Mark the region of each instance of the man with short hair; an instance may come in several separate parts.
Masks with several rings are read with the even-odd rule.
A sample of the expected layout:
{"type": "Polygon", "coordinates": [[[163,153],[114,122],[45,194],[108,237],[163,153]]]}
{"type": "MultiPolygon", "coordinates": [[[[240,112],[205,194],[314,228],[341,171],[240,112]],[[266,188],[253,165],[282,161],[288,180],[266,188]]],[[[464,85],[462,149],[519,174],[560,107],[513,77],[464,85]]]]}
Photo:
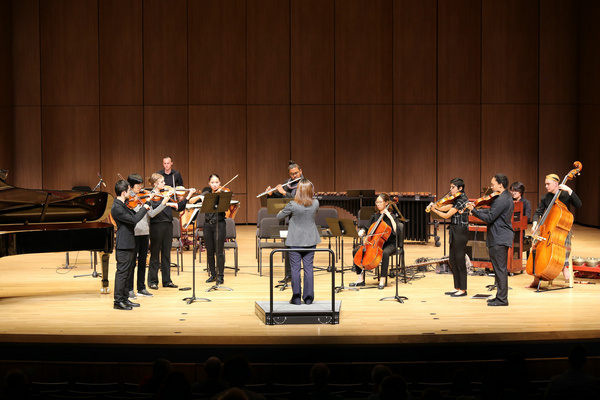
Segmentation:
{"type": "Polygon", "coordinates": [[[165,184],[174,188],[178,186],[183,186],[184,184],[182,177],[179,171],[172,169],[173,161],[171,156],[167,155],[163,158],[163,169],[157,172],[165,178],[165,184]]]}

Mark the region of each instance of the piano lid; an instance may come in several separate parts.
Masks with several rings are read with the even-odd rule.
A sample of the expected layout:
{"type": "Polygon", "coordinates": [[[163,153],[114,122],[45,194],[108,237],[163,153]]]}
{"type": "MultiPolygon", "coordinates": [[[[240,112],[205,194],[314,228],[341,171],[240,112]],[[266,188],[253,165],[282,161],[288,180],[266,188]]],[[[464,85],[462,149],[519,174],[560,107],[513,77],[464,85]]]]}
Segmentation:
{"type": "Polygon", "coordinates": [[[0,224],[20,224],[58,222],[87,222],[103,220],[110,211],[114,197],[105,192],[88,192],[64,190],[43,190],[18,188],[7,184],[5,179],[0,179],[0,224]]]}

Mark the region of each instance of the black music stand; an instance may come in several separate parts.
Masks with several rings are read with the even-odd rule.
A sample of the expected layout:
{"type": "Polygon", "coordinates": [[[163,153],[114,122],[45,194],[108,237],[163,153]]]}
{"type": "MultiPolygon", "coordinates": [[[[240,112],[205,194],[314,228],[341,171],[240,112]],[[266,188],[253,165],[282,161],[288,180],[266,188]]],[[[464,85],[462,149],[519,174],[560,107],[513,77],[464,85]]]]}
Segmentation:
{"type": "MultiPolygon", "coordinates": [[[[380,301],[389,300],[395,300],[400,303],[404,303],[404,301],[409,299],[405,296],[400,296],[398,286],[398,277],[399,273],[398,268],[399,266],[397,261],[395,264],[396,273],[395,271],[395,296],[381,298],[380,301]]],[[[406,284],[406,269],[404,263],[404,259],[403,254],[401,255],[396,254],[396,257],[400,256],[400,261],[404,270],[404,278],[406,284]]],[[[403,230],[400,234],[396,233],[396,252],[398,252],[398,242],[400,235],[404,234],[403,230]]],[[[404,252],[404,245],[402,248],[402,252],[404,252]]],[[[404,228],[402,226],[402,231],[404,228]]],[[[395,259],[398,260],[398,258],[395,259]]]]}
{"type": "MultiPolygon", "coordinates": [[[[233,194],[232,192],[220,192],[218,193],[209,193],[205,195],[200,212],[205,214],[210,213],[217,213],[226,212],[229,208],[233,194]]],[[[220,286],[217,277],[216,284],[205,291],[207,292],[214,290],[222,289],[230,291],[234,289],[224,286],[220,286]]],[[[216,258],[218,258],[218,245],[219,231],[218,216],[217,219],[215,241],[216,258]]]]}
{"type": "Polygon", "coordinates": [[[197,239],[196,222],[198,214],[199,206],[194,207],[194,210],[192,216],[188,222],[183,228],[187,228],[191,222],[193,225],[193,234],[192,245],[193,255],[192,260],[193,276],[192,295],[191,297],[187,297],[181,300],[188,302],[186,304],[190,304],[197,300],[206,301],[210,302],[211,300],[207,298],[197,298],[195,294],[196,288],[195,269],[196,249],[197,239]]]}
{"type": "MultiPolygon", "coordinates": [[[[267,198],[266,201],[267,213],[272,215],[276,215],[290,202],[294,200],[291,198],[267,198]]],[[[279,290],[284,291],[288,287],[288,283],[285,279],[285,271],[284,274],[284,281],[279,281],[282,282],[274,287],[281,289],[279,290]]],[[[289,253],[284,251],[282,255],[285,262],[289,263],[289,253]]],[[[287,218],[284,221],[284,226],[288,226],[286,222],[287,218]]],[[[260,198],[264,198],[267,196],[263,196],[260,198]]]]}
{"type": "Polygon", "coordinates": [[[331,232],[331,235],[337,238],[341,238],[341,286],[335,287],[335,292],[338,293],[344,289],[356,291],[360,289],[353,287],[346,287],[344,284],[344,276],[345,272],[344,265],[344,236],[351,237],[356,240],[359,236],[353,221],[349,219],[329,218],[325,218],[331,232]]]}
{"type": "Polygon", "coordinates": [[[362,208],[363,204],[362,202],[364,197],[365,198],[374,198],[376,197],[375,190],[373,189],[364,189],[360,190],[347,190],[346,194],[348,198],[349,197],[359,197],[360,199],[360,208],[362,208]]]}

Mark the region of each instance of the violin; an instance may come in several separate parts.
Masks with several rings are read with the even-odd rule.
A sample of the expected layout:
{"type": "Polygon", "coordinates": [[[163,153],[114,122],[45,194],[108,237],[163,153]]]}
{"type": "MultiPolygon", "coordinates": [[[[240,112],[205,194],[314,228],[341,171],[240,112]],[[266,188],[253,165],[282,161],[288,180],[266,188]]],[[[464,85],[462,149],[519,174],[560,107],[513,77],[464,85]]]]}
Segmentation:
{"type": "Polygon", "coordinates": [[[230,192],[230,189],[229,189],[225,187],[239,176],[239,174],[235,176],[223,185],[220,186],[216,191],[216,193],[221,192],[230,192]]]}
{"type": "Polygon", "coordinates": [[[494,192],[486,196],[484,196],[476,200],[472,203],[475,209],[476,208],[480,208],[486,206],[488,206],[502,193],[498,192],[494,192]]]}
{"type": "Polygon", "coordinates": [[[435,207],[441,207],[443,206],[451,203],[461,195],[461,192],[458,192],[453,195],[454,194],[447,194],[441,199],[435,203],[430,203],[427,207],[426,206],[425,212],[429,213],[434,205],[435,204],[435,207]]]}

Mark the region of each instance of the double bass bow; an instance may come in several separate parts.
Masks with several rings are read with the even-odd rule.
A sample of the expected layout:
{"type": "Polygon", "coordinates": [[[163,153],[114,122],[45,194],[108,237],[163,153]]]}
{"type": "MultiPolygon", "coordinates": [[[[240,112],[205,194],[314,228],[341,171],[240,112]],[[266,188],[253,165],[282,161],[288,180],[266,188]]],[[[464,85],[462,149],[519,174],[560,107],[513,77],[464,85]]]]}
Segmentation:
{"type": "MultiPolygon", "coordinates": [[[[549,205],[531,235],[532,239],[532,249],[527,262],[526,270],[529,275],[533,275],[541,280],[549,281],[555,279],[563,269],[566,257],[566,252],[565,241],[571,229],[574,219],[572,214],[566,205],[559,200],[559,196],[562,190],[559,189],[554,195],[549,205]]],[[[574,168],[563,179],[562,184],[580,174],[582,167],[581,162],[575,161],[574,168]]]]}

